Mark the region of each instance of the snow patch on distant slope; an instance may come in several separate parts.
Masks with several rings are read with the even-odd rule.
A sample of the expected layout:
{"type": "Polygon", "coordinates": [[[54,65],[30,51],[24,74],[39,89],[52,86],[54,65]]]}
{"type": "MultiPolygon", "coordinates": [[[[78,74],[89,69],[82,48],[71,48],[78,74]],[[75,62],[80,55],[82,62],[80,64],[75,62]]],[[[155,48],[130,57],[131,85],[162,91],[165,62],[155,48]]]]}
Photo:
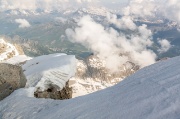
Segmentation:
{"type": "Polygon", "coordinates": [[[68,80],[75,75],[76,67],[76,60],[75,56],[71,55],[61,54],[50,54],[52,55],[48,55],[40,56],[28,61],[27,62],[24,66],[23,64],[23,69],[27,79],[27,82],[26,87],[36,87],[38,90],[43,91],[47,89],[51,86],[55,86],[58,90],[64,89],[63,88],[68,80]]]}
{"type": "Polygon", "coordinates": [[[0,39],[0,61],[2,61],[12,57],[15,56],[19,55],[19,54],[15,46],[7,42],[6,42],[2,39],[0,39]]]}

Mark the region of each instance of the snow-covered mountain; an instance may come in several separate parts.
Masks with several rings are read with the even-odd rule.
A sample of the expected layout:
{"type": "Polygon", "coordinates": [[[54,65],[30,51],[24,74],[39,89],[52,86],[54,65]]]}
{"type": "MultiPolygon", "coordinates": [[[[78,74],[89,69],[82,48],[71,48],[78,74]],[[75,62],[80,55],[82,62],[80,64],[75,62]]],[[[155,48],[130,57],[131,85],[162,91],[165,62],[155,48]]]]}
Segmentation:
{"type": "Polygon", "coordinates": [[[30,59],[31,59],[31,58],[25,55],[24,54],[23,50],[22,49],[19,45],[15,44],[12,44],[2,39],[0,39],[0,63],[7,63],[12,64],[21,65],[21,63],[22,63],[30,59]]]}
{"type": "Polygon", "coordinates": [[[66,85],[66,81],[72,89],[72,98],[73,98],[95,92],[112,86],[118,83],[128,76],[132,74],[138,70],[139,68],[138,66],[130,62],[128,62],[122,66],[119,70],[119,72],[113,73],[112,73],[103,65],[103,61],[102,61],[96,56],[89,56],[87,59],[83,60],[76,60],[74,56],[62,54],[50,54],[52,55],[48,55],[40,56],[28,61],[22,66],[27,79],[27,81],[26,88],[33,87],[37,88],[34,90],[40,92],[50,89],[52,86],[57,88],[55,89],[61,91],[66,85]],[[76,76],[75,74],[76,71],[76,76]]]}
{"type": "MultiPolygon", "coordinates": [[[[106,69],[104,64],[105,62],[100,60],[97,56],[93,55],[91,55],[84,59],[80,60],[80,59],[76,61],[74,56],[65,56],[65,54],[54,54],[41,56],[33,58],[28,57],[24,55],[23,55],[15,54],[17,55],[13,55],[8,59],[4,59],[1,63],[6,63],[18,65],[22,66],[27,79],[28,79],[27,82],[26,87],[36,87],[36,91],[43,91],[48,89],[48,86],[53,85],[57,88],[55,89],[61,90],[65,86],[69,79],[69,85],[72,89],[72,96],[73,98],[95,92],[112,86],[118,83],[128,76],[132,74],[138,70],[140,68],[132,62],[128,62],[122,66],[119,70],[119,72],[113,73],[111,73],[107,68],[106,69]],[[64,66],[65,68],[67,62],[73,62],[70,64],[75,64],[70,68],[68,64],[67,66],[69,70],[65,69],[65,72],[64,70],[64,66]],[[70,70],[74,70],[72,69],[76,70],[69,74],[70,70]],[[77,67],[76,69],[74,65],[77,63],[77,67]],[[64,76],[65,79],[61,80],[64,76]],[[63,70],[64,73],[60,72],[63,70]],[[74,76],[75,71],[76,75],[74,76]]],[[[15,45],[13,48],[16,50],[15,45]]],[[[11,46],[13,46],[12,43],[11,46]]],[[[3,51],[6,52],[6,50],[3,51]]],[[[17,52],[18,54],[18,49],[17,52]]]]}
{"type": "Polygon", "coordinates": [[[16,9],[8,10],[1,12],[4,13],[9,16],[27,16],[25,17],[30,16],[37,16],[47,14],[54,14],[71,15],[84,15],[86,14],[98,16],[106,16],[108,12],[114,12],[114,13],[117,11],[109,9],[102,6],[90,5],[89,6],[79,7],[76,8],[72,7],[64,9],[60,9],[52,11],[51,10],[47,11],[49,10],[30,10],[16,9]]]}
{"type": "Polygon", "coordinates": [[[94,15],[98,16],[102,16],[106,17],[108,15],[106,14],[110,12],[110,10],[108,9],[103,7],[99,7],[89,6],[90,7],[78,9],[77,12],[82,15],[85,14],[94,15]]]}
{"type": "Polygon", "coordinates": [[[18,48],[14,45],[5,41],[2,39],[0,39],[0,61],[6,60],[12,58],[12,57],[20,55],[21,53],[22,52],[18,51],[18,48]]]}
{"type": "Polygon", "coordinates": [[[113,73],[105,67],[105,62],[101,60],[96,56],[95,55],[91,55],[86,59],[82,60],[78,60],[77,65],[77,69],[75,77],[71,78],[69,82],[70,87],[72,87],[72,92],[73,90],[72,97],[76,97],[84,95],[98,91],[112,86],[118,83],[138,70],[139,70],[139,66],[131,62],[128,62],[123,65],[120,67],[118,72],[114,73],[113,73]]]}
{"type": "Polygon", "coordinates": [[[95,93],[81,97],[76,98],[64,101],[60,101],[48,99],[37,99],[33,97],[33,93],[34,93],[32,88],[26,89],[20,89],[15,92],[4,100],[0,102],[0,118],[5,119],[12,119],[16,118],[27,119],[54,119],[58,118],[69,119],[73,118],[84,119],[84,118],[89,119],[95,118],[102,119],[106,118],[111,119],[117,118],[126,119],[177,119],[179,118],[180,92],[179,94],[180,82],[179,78],[180,76],[180,57],[176,57],[168,60],[159,62],[155,64],[144,68],[140,70],[117,85],[95,93]]]}

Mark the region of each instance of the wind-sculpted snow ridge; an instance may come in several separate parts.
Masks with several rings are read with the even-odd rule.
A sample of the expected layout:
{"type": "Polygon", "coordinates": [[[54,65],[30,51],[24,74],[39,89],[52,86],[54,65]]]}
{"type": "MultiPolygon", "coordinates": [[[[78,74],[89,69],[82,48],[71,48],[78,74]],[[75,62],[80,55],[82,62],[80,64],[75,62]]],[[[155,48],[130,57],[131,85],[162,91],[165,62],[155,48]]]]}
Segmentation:
{"type": "Polygon", "coordinates": [[[11,44],[6,42],[2,39],[0,39],[0,61],[6,60],[13,57],[14,56],[15,56],[19,55],[18,51],[15,46],[11,44]]]}
{"type": "Polygon", "coordinates": [[[81,97],[76,98],[68,100],[62,101],[47,99],[37,99],[32,97],[33,93],[33,89],[22,89],[18,90],[4,100],[0,102],[0,118],[5,119],[13,119],[17,118],[28,119],[59,119],[57,118],[65,119],[74,119],[72,118],[81,119],[179,119],[180,106],[180,57],[176,57],[168,60],[159,62],[155,64],[144,68],[140,70],[117,85],[95,93],[81,97]]]}
{"type": "Polygon", "coordinates": [[[71,55],[61,54],[50,54],[52,55],[48,55],[40,56],[28,61],[23,67],[24,72],[27,78],[27,82],[26,87],[36,87],[39,91],[43,91],[47,89],[51,86],[55,86],[58,90],[64,89],[63,88],[66,84],[66,83],[71,77],[75,75],[76,67],[76,61],[75,56],[71,55]]]}

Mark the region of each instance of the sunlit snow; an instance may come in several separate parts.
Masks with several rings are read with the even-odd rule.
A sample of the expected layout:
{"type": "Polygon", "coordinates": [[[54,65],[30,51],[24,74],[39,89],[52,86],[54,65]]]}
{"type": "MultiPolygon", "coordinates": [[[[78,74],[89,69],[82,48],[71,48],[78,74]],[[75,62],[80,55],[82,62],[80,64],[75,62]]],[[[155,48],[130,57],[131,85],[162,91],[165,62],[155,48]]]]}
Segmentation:
{"type": "Polygon", "coordinates": [[[32,59],[32,60],[27,61],[26,64],[22,66],[27,79],[27,82],[26,87],[35,87],[42,91],[48,89],[50,85],[56,86],[55,87],[59,90],[61,90],[65,85],[68,80],[75,75],[76,67],[76,59],[74,55],[58,54],[49,54],[51,55],[46,55],[37,57],[32,59]]]}
{"type": "Polygon", "coordinates": [[[68,100],[62,101],[47,99],[39,99],[33,98],[33,88],[27,89],[20,89],[18,90],[2,101],[0,103],[0,118],[7,119],[18,119],[16,118],[26,119],[75,119],[73,118],[80,119],[178,119],[180,116],[179,114],[180,110],[180,60],[180,56],[175,58],[169,59],[166,61],[162,61],[155,64],[142,69],[115,86],[106,89],[101,91],[84,96],[68,100]]]}

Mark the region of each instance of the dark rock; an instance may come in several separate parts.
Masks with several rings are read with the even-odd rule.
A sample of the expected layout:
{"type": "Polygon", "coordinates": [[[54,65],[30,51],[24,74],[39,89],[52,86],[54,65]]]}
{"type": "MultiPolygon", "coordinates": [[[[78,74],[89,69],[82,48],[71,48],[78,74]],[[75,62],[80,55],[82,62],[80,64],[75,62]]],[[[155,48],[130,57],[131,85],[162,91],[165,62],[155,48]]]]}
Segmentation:
{"type": "Polygon", "coordinates": [[[69,99],[72,98],[72,88],[70,88],[68,82],[67,82],[65,87],[60,91],[57,90],[55,86],[48,86],[51,87],[44,91],[38,91],[38,88],[37,91],[34,92],[34,96],[37,98],[49,98],[59,100],[69,99]]]}
{"type": "Polygon", "coordinates": [[[25,75],[24,75],[21,67],[19,66],[9,64],[5,64],[3,63],[1,64],[0,65],[0,100],[1,100],[10,95],[14,90],[25,87],[26,81],[27,81],[25,75]]]}

